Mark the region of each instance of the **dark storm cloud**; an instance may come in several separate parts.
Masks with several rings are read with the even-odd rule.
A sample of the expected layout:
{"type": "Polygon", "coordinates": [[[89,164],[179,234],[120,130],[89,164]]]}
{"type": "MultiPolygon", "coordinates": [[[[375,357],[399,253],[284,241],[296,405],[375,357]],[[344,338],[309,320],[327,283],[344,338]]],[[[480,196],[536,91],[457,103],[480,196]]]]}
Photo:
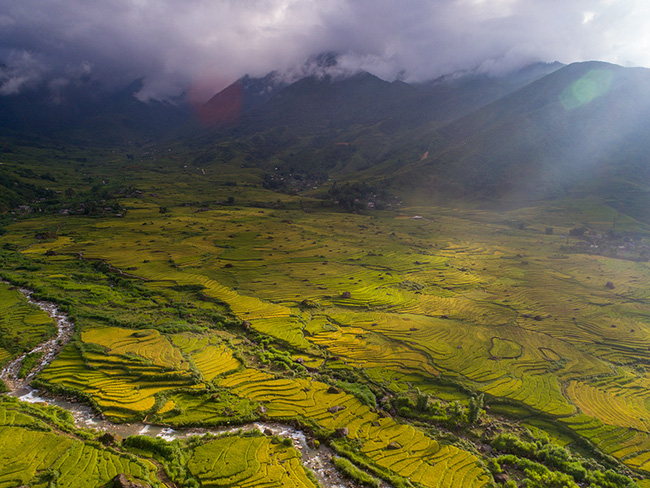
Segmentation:
{"type": "Polygon", "coordinates": [[[650,48],[647,37],[650,9],[644,0],[458,0],[189,0],[0,0],[0,60],[6,65],[0,68],[0,95],[11,95],[39,83],[62,84],[79,73],[109,82],[122,83],[143,77],[144,86],[139,96],[144,99],[176,95],[194,85],[195,91],[209,93],[246,73],[259,76],[271,70],[298,74],[308,56],[328,50],[340,53],[338,71],[351,72],[364,68],[386,79],[422,80],[458,70],[477,69],[489,72],[506,71],[535,60],[568,62],[590,59],[599,59],[623,64],[650,65],[650,48]]]}

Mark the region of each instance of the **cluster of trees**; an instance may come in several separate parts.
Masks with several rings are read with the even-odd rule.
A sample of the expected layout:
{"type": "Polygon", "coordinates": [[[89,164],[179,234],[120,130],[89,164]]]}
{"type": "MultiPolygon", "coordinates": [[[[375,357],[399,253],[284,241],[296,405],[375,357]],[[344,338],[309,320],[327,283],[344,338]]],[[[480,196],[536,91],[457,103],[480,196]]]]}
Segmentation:
{"type": "Polygon", "coordinates": [[[454,429],[460,426],[475,424],[484,412],[484,398],[483,394],[471,397],[467,408],[464,407],[457,401],[447,404],[433,399],[430,395],[423,393],[416,389],[415,396],[411,393],[407,393],[397,396],[392,402],[395,409],[400,416],[408,418],[421,418],[433,421],[454,429]]]}
{"type": "Polygon", "coordinates": [[[303,170],[297,171],[293,168],[287,170],[283,169],[278,169],[270,173],[267,173],[262,176],[262,183],[264,188],[281,193],[293,194],[303,190],[308,190],[325,182],[328,178],[328,174],[318,171],[303,170]]]}
{"type": "Polygon", "coordinates": [[[269,346],[259,351],[257,356],[261,363],[267,365],[271,365],[282,371],[293,371],[297,373],[306,373],[306,368],[301,364],[297,362],[293,359],[288,351],[281,351],[272,346],[269,346]]]}
{"type": "Polygon", "coordinates": [[[379,210],[386,208],[386,203],[389,197],[385,191],[373,185],[370,185],[364,182],[350,183],[348,182],[342,185],[338,185],[334,183],[327,193],[327,198],[333,201],[340,207],[349,212],[361,212],[373,208],[379,210]]]}
{"type": "MultiPolygon", "coordinates": [[[[594,488],[633,488],[637,486],[633,479],[609,469],[605,469],[594,461],[575,459],[567,449],[551,443],[544,439],[533,442],[524,441],[512,434],[505,433],[498,435],[492,439],[491,444],[494,449],[505,454],[499,456],[489,463],[490,470],[495,474],[502,473],[504,466],[511,466],[523,472],[525,477],[521,482],[526,488],[569,487],[588,486],[594,488]]],[[[513,481],[508,486],[517,486],[513,481]]]]}
{"type": "Polygon", "coordinates": [[[198,488],[201,486],[199,482],[193,478],[185,466],[186,462],[186,455],[183,451],[181,444],[177,439],[169,443],[163,439],[140,435],[126,437],[122,442],[122,446],[152,453],[165,467],[167,472],[176,483],[184,488],[198,488]]]}

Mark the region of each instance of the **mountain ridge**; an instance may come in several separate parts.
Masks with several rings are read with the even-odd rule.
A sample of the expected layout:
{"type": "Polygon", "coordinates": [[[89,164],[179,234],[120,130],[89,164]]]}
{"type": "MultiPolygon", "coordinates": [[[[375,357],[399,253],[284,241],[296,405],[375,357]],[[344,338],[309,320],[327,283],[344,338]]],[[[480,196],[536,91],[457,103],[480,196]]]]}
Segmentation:
{"type": "MultiPolygon", "coordinates": [[[[258,168],[262,173],[272,171],[325,175],[334,181],[366,181],[387,186],[406,195],[413,190],[439,198],[469,198],[480,201],[553,199],[572,192],[597,193],[605,198],[616,198],[620,185],[607,186],[614,179],[629,189],[644,182],[649,170],[645,154],[650,153],[650,144],[643,128],[650,124],[650,71],[594,61],[567,65],[537,63],[498,78],[481,73],[456,73],[424,83],[389,82],[363,71],[350,76],[309,75],[290,84],[274,71],[261,78],[243,77],[194,110],[201,122],[192,122],[190,108],[158,102],[144,104],[133,97],[139,86],[137,82],[113,94],[104,94],[75,121],[52,124],[47,113],[37,122],[48,127],[41,134],[88,144],[121,144],[133,151],[140,144],[172,143],[179,156],[198,165],[238,164],[258,168]]],[[[80,93],[80,103],[94,91],[90,81],[80,93]]],[[[646,199],[642,190],[636,189],[633,207],[646,199]]],[[[13,129],[7,116],[2,120],[7,131],[13,129]]],[[[22,130],[18,119],[15,130],[22,130]]]]}
{"type": "Polygon", "coordinates": [[[508,187],[517,182],[529,182],[528,187],[520,191],[532,192],[531,182],[540,186],[549,185],[548,192],[533,191],[539,196],[551,196],[559,192],[558,185],[575,184],[577,180],[586,180],[596,172],[611,171],[606,167],[617,166],[631,176],[629,169],[633,167],[639,170],[637,158],[624,154],[637,145],[636,153],[644,153],[650,147],[642,134],[632,137],[650,118],[650,69],[631,69],[604,63],[590,62],[570,65],[547,76],[440,129],[440,133],[446,142],[442,151],[428,161],[428,167],[442,169],[438,173],[442,181],[464,187],[465,191],[487,194],[497,190],[505,182],[508,187]],[[517,170],[519,174],[508,174],[517,170]]]}

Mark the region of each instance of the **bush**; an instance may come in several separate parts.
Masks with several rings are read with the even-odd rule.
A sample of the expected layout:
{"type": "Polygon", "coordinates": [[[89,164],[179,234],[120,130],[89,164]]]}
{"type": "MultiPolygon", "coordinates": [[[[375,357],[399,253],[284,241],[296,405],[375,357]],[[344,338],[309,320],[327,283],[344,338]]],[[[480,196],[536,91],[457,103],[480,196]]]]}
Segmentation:
{"type": "Polygon", "coordinates": [[[522,441],[512,434],[498,434],[491,442],[492,447],[500,451],[514,454],[518,456],[524,456],[528,457],[532,456],[536,453],[537,447],[534,443],[531,443],[522,441]]]}
{"type": "Polygon", "coordinates": [[[347,477],[362,485],[374,488],[379,488],[380,484],[379,480],[373,477],[356,467],[352,462],[345,458],[333,456],[332,460],[336,468],[347,477]]]}
{"type": "Polygon", "coordinates": [[[123,440],[123,445],[129,447],[133,447],[160,455],[163,458],[169,461],[172,461],[178,457],[179,451],[177,443],[171,442],[173,443],[168,442],[163,439],[139,435],[131,436],[123,440]]]}
{"type": "Polygon", "coordinates": [[[376,407],[376,397],[370,388],[366,384],[360,383],[351,383],[339,381],[335,384],[344,391],[355,396],[364,404],[371,407],[376,407]]]}
{"type": "Polygon", "coordinates": [[[31,353],[28,353],[24,358],[20,369],[18,373],[18,377],[22,379],[27,377],[28,375],[37,364],[43,355],[43,352],[35,352],[31,353]]]}

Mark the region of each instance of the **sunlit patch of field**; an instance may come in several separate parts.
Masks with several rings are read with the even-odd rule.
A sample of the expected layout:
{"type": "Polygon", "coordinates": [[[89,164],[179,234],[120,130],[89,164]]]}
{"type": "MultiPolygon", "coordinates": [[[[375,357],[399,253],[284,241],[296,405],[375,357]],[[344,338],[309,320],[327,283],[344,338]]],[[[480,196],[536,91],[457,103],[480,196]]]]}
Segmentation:
{"type": "Polygon", "coordinates": [[[557,373],[552,370],[553,364],[542,349],[552,347],[559,351],[559,357],[579,358],[562,365],[562,377],[573,374],[578,366],[581,373],[601,374],[609,372],[607,368],[563,342],[549,339],[546,335],[527,332],[519,328],[468,327],[464,324],[449,319],[429,318],[414,315],[369,313],[365,314],[340,314],[331,316],[339,324],[356,324],[360,329],[345,326],[340,330],[316,334],[312,340],[316,342],[322,337],[321,344],[337,355],[348,358],[352,364],[370,368],[382,366],[375,342],[386,348],[408,347],[413,352],[409,354],[402,350],[400,355],[394,356],[393,363],[385,362],[383,366],[401,371],[429,375],[436,374],[434,368],[441,368],[448,374],[454,374],[473,382],[476,388],[496,396],[505,396],[552,414],[565,415],[572,413],[574,409],[563,396],[557,373]]]}
{"type": "Polygon", "coordinates": [[[109,355],[125,355],[132,354],[140,357],[154,365],[171,370],[178,370],[189,369],[178,348],[173,347],[171,343],[155,329],[136,330],[113,327],[106,328],[95,328],[82,331],[82,340],[87,343],[96,344],[106,348],[109,355]]]}
{"type": "Polygon", "coordinates": [[[165,391],[195,387],[194,382],[188,377],[169,377],[162,375],[160,369],[149,371],[141,369],[142,363],[122,357],[119,361],[114,358],[113,367],[96,356],[91,356],[86,362],[80,352],[73,346],[67,346],[60,354],[55,361],[42,372],[39,378],[56,388],[63,388],[69,391],[76,391],[90,398],[105,415],[117,419],[128,419],[142,414],[153,408],[156,403],[156,395],[165,391]]]}
{"type": "Polygon", "coordinates": [[[210,381],[220,375],[238,368],[241,364],[237,359],[233,358],[232,351],[215,336],[207,336],[188,333],[177,334],[172,337],[172,342],[184,352],[189,354],[193,360],[197,368],[201,373],[206,381],[210,381]]]}
{"type": "Polygon", "coordinates": [[[397,342],[387,341],[364,328],[345,327],[341,329],[316,333],[310,337],[310,341],[327,349],[332,355],[346,358],[346,363],[359,368],[386,368],[398,371],[406,371],[433,376],[437,375],[437,371],[430,365],[426,356],[397,342]]]}
{"type": "Polygon", "coordinates": [[[152,466],[146,467],[126,457],[116,455],[87,444],[58,436],[54,433],[30,431],[22,428],[0,427],[0,441],[3,446],[0,457],[0,486],[8,488],[24,484],[36,476],[38,472],[51,469],[60,472],[57,482],[57,486],[100,486],[108,482],[119,473],[128,473],[138,478],[146,480],[153,475],[152,466]]]}
{"type": "Polygon", "coordinates": [[[650,426],[650,411],[647,407],[645,401],[648,395],[647,389],[640,390],[641,395],[635,394],[629,390],[627,395],[623,396],[626,392],[615,389],[606,390],[582,383],[571,381],[567,387],[567,393],[584,414],[597,418],[610,425],[633,428],[643,431],[648,431],[650,426]]]}
{"type": "Polygon", "coordinates": [[[271,438],[263,436],[227,436],[206,443],[194,449],[187,467],[203,486],[212,486],[256,488],[260,486],[298,488],[312,488],[318,486],[307,475],[300,461],[301,457],[296,449],[277,443],[271,438]]]}
{"type": "Polygon", "coordinates": [[[468,454],[453,446],[441,445],[408,426],[396,424],[387,419],[378,420],[379,426],[371,431],[372,439],[363,444],[362,452],[378,464],[425,486],[455,487],[460,486],[483,486],[487,481],[485,475],[477,465],[474,456],[468,454]],[[386,446],[392,442],[404,449],[387,449],[386,446]]]}
{"type": "Polygon", "coordinates": [[[645,473],[650,473],[650,436],[647,432],[634,429],[607,425],[600,420],[580,413],[580,415],[561,420],[574,431],[588,439],[602,451],[622,461],[626,464],[645,473]]]}

